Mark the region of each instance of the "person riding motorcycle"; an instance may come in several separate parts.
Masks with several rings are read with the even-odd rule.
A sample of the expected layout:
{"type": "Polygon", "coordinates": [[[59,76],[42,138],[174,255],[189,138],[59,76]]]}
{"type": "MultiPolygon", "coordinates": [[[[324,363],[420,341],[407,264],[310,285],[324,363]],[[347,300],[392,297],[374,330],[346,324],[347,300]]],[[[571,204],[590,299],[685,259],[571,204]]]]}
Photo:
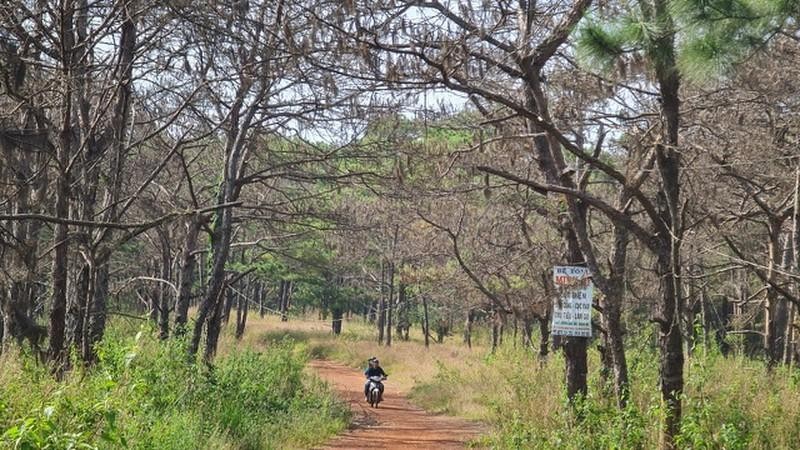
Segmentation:
{"type": "MultiPolygon", "coordinates": [[[[368,361],[368,367],[364,373],[367,380],[364,387],[364,392],[366,400],[369,401],[369,395],[370,377],[377,376],[384,378],[388,378],[388,376],[381,366],[380,368],[379,360],[375,357],[371,357],[368,361]]],[[[382,399],[384,388],[383,384],[379,383],[380,395],[380,399],[382,402],[382,399]]]]}

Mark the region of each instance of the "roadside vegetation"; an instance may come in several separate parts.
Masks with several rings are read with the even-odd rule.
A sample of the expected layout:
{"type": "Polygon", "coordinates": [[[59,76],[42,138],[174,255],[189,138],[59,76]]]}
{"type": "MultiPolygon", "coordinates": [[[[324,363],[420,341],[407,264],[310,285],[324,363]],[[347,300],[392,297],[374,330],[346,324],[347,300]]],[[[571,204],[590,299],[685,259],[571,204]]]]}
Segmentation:
{"type": "MultiPolygon", "coordinates": [[[[654,337],[643,332],[627,340],[632,379],[629,405],[621,411],[614,401],[611,382],[602,378],[600,356],[596,348],[590,347],[590,395],[578,402],[577,411],[569,407],[563,383],[564,365],[561,353],[551,354],[543,361],[536,352],[517,343],[512,334],[492,353],[489,329],[474,330],[472,350],[465,347],[458,335],[447,337],[443,344],[433,344],[426,350],[419,330],[411,330],[409,341],[397,341],[390,347],[376,345],[373,328],[360,321],[347,322],[341,335],[333,338],[324,323],[316,321],[279,322],[254,322],[250,326],[271,330],[253,334],[251,338],[264,342],[279,342],[286,334],[302,344],[316,357],[327,358],[356,368],[363,367],[368,356],[377,355],[389,374],[388,389],[406,392],[414,403],[432,412],[458,416],[486,423],[491,431],[474,444],[479,447],[510,449],[646,449],[657,447],[662,416],[657,365],[651,341],[654,337]]],[[[784,367],[769,370],[766,363],[745,356],[741,341],[728,356],[698,343],[686,365],[687,387],[684,397],[686,411],[677,441],[682,449],[793,449],[800,440],[800,372],[784,367]]]]}
{"type": "Polygon", "coordinates": [[[0,391],[0,448],[27,449],[243,449],[310,448],[342,430],[348,422],[349,412],[320,381],[303,373],[308,354],[288,339],[267,348],[230,349],[211,366],[187,363],[184,340],[158,341],[146,326],[140,333],[122,326],[110,329],[98,350],[99,360],[96,366],[83,370],[78,364],[59,381],[29,356],[18,358],[3,354],[0,391]]]}
{"type": "MultiPolygon", "coordinates": [[[[349,421],[349,411],[314,374],[303,369],[308,358],[328,359],[362,369],[368,356],[379,356],[390,377],[386,388],[407,395],[413,402],[431,412],[458,416],[487,424],[488,433],[473,443],[477,447],[512,449],[648,449],[658,444],[661,415],[656,360],[647,333],[626,342],[633,381],[627,408],[617,408],[609,379],[603,379],[599,351],[590,347],[590,395],[579,400],[576,409],[569,406],[563,383],[564,363],[559,352],[542,359],[534,349],[522,346],[511,332],[492,352],[490,329],[475,327],[470,350],[456,332],[426,349],[419,329],[411,328],[408,341],[400,340],[387,347],[376,344],[373,326],[356,318],[345,323],[341,335],[332,335],[328,321],[293,318],[285,323],[272,316],[252,319],[244,336],[236,340],[231,326],[221,337],[220,353],[213,366],[186,363],[184,340],[158,341],[149,327],[113,326],[99,349],[100,360],[96,366],[86,370],[76,366],[60,383],[28,354],[21,358],[4,356],[0,384],[0,448],[175,449],[195,448],[232,449],[312,448],[343,430],[349,421]]],[[[800,373],[784,366],[769,370],[765,363],[745,356],[743,341],[728,356],[698,343],[686,365],[685,416],[676,442],[684,449],[792,449],[800,439],[800,373]]]]}

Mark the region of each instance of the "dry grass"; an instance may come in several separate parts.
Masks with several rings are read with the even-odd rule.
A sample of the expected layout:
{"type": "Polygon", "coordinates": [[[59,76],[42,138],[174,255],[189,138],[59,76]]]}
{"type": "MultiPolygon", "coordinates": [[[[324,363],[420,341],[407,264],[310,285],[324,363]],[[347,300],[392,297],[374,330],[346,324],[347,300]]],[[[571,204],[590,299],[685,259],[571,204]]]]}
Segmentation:
{"type": "Polygon", "coordinates": [[[220,344],[220,352],[225,353],[234,348],[249,347],[262,347],[289,337],[301,344],[315,357],[331,359],[355,368],[365,368],[367,358],[377,356],[390,377],[392,388],[402,392],[407,392],[420,383],[429,381],[437,376],[441,366],[469,368],[480,364],[481,357],[488,352],[488,348],[479,343],[471,350],[462,344],[459,337],[448,337],[443,345],[431,342],[429,349],[424,349],[422,332],[418,329],[411,329],[409,342],[394,339],[391,347],[379,346],[375,339],[376,332],[372,327],[358,320],[344,321],[342,334],[338,337],[331,334],[329,322],[310,318],[299,319],[293,318],[287,322],[282,322],[275,316],[255,317],[249,319],[245,335],[240,342],[236,342],[231,333],[227,329],[220,344]]]}
{"type": "MultiPolygon", "coordinates": [[[[443,345],[434,343],[426,350],[419,329],[412,329],[410,342],[394,340],[392,347],[377,346],[374,328],[359,321],[345,321],[341,337],[331,335],[329,322],[306,318],[281,322],[275,317],[254,318],[249,322],[247,335],[238,344],[227,334],[222,348],[240,346],[266,346],[289,336],[314,356],[331,359],[361,369],[369,356],[378,356],[390,376],[391,388],[407,393],[418,404],[429,410],[485,421],[496,430],[483,444],[496,448],[649,448],[658,444],[661,412],[658,386],[657,357],[646,338],[637,340],[628,352],[631,381],[631,408],[623,413],[617,410],[598,373],[599,357],[596,351],[590,351],[589,375],[590,395],[585,408],[585,420],[577,422],[566,406],[563,389],[563,359],[556,353],[543,363],[531,352],[514,347],[509,341],[494,354],[489,352],[486,336],[478,337],[472,350],[463,345],[459,336],[448,337],[443,345]]],[[[793,449],[800,443],[800,371],[783,368],[768,372],[762,362],[742,357],[723,357],[719,354],[703,355],[699,352],[687,362],[682,446],[688,448],[793,449]]]]}

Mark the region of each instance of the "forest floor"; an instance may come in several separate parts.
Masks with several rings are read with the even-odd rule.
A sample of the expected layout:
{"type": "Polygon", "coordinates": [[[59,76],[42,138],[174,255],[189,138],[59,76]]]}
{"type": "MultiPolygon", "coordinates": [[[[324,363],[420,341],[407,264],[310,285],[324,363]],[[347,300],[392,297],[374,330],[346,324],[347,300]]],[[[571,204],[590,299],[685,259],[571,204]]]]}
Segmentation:
{"type": "Polygon", "coordinates": [[[325,360],[313,360],[309,366],[319,377],[331,384],[343,400],[347,401],[353,414],[353,421],[349,430],[329,442],[323,449],[365,449],[369,448],[394,449],[457,449],[464,448],[467,442],[481,434],[483,428],[477,423],[451,417],[431,414],[411,404],[402,393],[392,389],[391,378],[387,381],[384,402],[377,408],[371,408],[365,401],[363,391],[364,379],[360,371],[337,363],[325,360]]]}

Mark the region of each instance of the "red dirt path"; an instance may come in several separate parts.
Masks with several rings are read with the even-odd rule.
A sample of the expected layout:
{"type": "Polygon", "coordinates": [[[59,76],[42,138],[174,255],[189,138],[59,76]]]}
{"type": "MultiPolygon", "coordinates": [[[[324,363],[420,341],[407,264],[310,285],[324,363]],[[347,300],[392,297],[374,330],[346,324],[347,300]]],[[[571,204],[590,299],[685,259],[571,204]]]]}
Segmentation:
{"type": "Polygon", "coordinates": [[[387,380],[384,401],[374,410],[365,401],[363,391],[364,377],[360,371],[328,361],[315,360],[310,363],[310,367],[324,380],[330,383],[339,394],[342,399],[348,402],[354,415],[354,421],[350,429],[326,444],[322,449],[463,449],[467,441],[477,436],[483,431],[481,425],[455,418],[431,414],[411,404],[402,396],[392,390],[391,377],[387,380]]]}

